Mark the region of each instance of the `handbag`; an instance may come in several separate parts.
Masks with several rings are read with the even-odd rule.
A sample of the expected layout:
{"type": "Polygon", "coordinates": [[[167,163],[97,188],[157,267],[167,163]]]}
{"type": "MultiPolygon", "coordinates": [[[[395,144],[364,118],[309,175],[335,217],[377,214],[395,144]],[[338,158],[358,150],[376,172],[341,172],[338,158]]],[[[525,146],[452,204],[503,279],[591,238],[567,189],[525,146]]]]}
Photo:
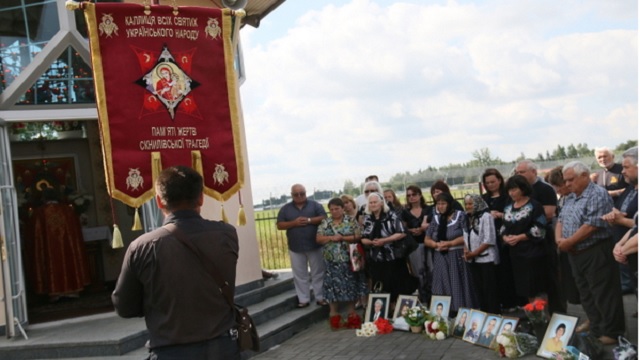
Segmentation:
{"type": "Polygon", "coordinates": [[[395,259],[408,258],[409,255],[418,248],[418,244],[410,233],[405,233],[405,237],[392,243],[392,247],[395,259]]]}
{"type": "Polygon", "coordinates": [[[615,360],[638,360],[637,351],[637,346],[628,341],[625,337],[619,335],[618,340],[618,345],[612,349],[615,360]]]}
{"type": "Polygon", "coordinates": [[[349,243],[349,258],[350,270],[354,272],[358,272],[364,270],[365,264],[365,252],[362,244],[358,242],[359,243],[349,243]]]}
{"type": "Polygon", "coordinates": [[[198,248],[185,238],[182,233],[175,224],[171,223],[164,226],[166,230],[175,235],[178,240],[193,252],[199,259],[211,278],[215,281],[228,304],[233,310],[236,324],[237,336],[237,340],[240,351],[248,350],[259,351],[260,347],[260,342],[257,330],[247,308],[235,303],[233,299],[233,295],[227,282],[222,279],[220,273],[211,268],[214,264],[210,262],[205,262],[198,248]],[[211,267],[206,267],[207,263],[211,267]]]}

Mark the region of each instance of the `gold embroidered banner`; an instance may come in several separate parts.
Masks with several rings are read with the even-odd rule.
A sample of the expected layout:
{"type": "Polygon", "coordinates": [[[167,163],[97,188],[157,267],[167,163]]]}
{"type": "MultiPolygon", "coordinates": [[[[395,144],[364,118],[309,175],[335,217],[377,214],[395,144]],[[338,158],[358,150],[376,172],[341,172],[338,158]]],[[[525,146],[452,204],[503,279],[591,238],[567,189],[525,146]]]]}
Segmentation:
{"type": "Polygon", "coordinates": [[[145,6],[134,4],[109,3],[82,3],[88,26],[107,184],[110,195],[132,207],[138,207],[154,196],[153,180],[158,171],[169,166],[184,165],[193,167],[204,176],[205,194],[224,202],[242,187],[244,179],[239,129],[240,114],[237,85],[237,75],[234,69],[234,27],[236,20],[232,10],[194,7],[151,6],[145,13],[145,6]]]}

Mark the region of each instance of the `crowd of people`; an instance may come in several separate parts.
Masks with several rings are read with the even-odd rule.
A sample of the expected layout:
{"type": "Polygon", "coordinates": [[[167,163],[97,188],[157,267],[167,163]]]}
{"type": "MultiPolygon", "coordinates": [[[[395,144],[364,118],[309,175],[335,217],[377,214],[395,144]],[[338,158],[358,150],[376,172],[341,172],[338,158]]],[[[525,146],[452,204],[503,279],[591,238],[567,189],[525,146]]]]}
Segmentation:
{"type": "Polygon", "coordinates": [[[480,174],[483,194],[466,194],[463,199],[455,199],[446,183],[440,180],[430,186],[430,199],[426,198],[418,185],[406,186],[405,205],[392,189],[383,189],[376,175],[366,178],[361,196],[343,195],[328,202],[330,217],[319,203],[307,198],[304,186],[296,183],[291,190],[292,201],[279,210],[277,229],[286,230],[296,291],[300,308],[309,306],[313,292],[317,305],[330,305],[330,324],[333,329],[359,327],[361,320],[358,310],[370,292],[390,294],[391,312],[399,295],[417,294],[422,304],[429,304],[432,295],[451,296],[450,316],[455,317],[459,308],[474,308],[493,314],[511,313],[536,298],[546,298],[551,312],[566,313],[567,303],[580,304],[589,318],[575,329],[578,333],[588,331],[604,345],[614,344],[625,331],[622,294],[637,292],[637,167],[638,161],[637,146],[622,153],[621,163],[615,163],[613,152],[606,148],[597,148],[594,154],[601,168],[594,172],[582,162],[572,160],[563,166],[545,171],[545,178],[532,160],[520,161],[508,177],[491,167],[480,174]],[[362,245],[367,256],[365,271],[353,271],[350,265],[350,252],[358,244],[362,245]],[[419,245],[408,257],[398,250],[407,237],[419,245]],[[339,303],[346,303],[348,312],[345,320],[340,313],[339,303]]]}

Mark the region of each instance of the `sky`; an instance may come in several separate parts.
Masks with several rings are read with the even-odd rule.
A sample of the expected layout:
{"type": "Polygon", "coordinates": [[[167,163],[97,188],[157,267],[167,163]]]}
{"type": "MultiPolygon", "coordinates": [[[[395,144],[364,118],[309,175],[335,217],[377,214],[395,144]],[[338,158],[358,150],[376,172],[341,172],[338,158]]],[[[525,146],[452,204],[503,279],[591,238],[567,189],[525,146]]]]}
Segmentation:
{"type": "Polygon", "coordinates": [[[258,29],[246,25],[241,32],[246,78],[240,90],[245,123],[253,202],[290,193],[291,184],[302,183],[307,189],[340,190],[348,179],[359,185],[368,174],[378,174],[383,183],[396,173],[471,161],[473,151],[488,147],[492,156],[511,162],[522,153],[531,158],[562,145],[586,143],[591,147],[614,146],[638,136],[638,9],[636,1],[584,0],[401,1],[379,0],[288,0],[261,21],[258,29]]]}

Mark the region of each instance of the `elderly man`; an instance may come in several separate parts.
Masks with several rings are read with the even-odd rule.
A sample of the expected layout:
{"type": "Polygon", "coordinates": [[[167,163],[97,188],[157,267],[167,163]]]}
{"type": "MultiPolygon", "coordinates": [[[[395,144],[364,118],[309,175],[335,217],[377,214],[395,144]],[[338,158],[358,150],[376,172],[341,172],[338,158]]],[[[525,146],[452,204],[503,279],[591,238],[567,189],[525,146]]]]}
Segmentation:
{"type": "Polygon", "coordinates": [[[298,308],[308,307],[311,298],[310,289],[312,289],[318,305],[327,305],[323,295],[323,280],[325,269],[322,253],[322,246],[316,242],[316,236],[318,225],[327,215],[323,207],[316,201],[307,199],[306,190],[302,184],[294,184],[291,189],[292,201],[284,205],[280,210],[277,217],[277,229],[286,230],[289,252],[294,280],[294,284],[299,301],[298,308]]]}
{"type": "Polygon", "coordinates": [[[608,147],[601,147],[595,149],[594,153],[597,161],[601,169],[597,171],[593,174],[596,184],[597,184],[605,188],[608,192],[610,196],[615,197],[621,194],[623,190],[627,185],[622,174],[622,165],[614,162],[614,154],[608,147]]]}
{"type": "Polygon", "coordinates": [[[566,313],[566,301],[561,290],[559,275],[559,260],[553,236],[553,223],[556,216],[557,206],[557,196],[555,191],[552,186],[545,182],[538,175],[538,168],[536,164],[530,160],[523,160],[518,163],[516,167],[516,174],[520,175],[526,178],[533,188],[532,198],[537,201],[543,206],[547,222],[545,241],[548,262],[550,270],[549,273],[550,276],[549,281],[550,287],[547,294],[548,296],[550,311],[566,313]]]}
{"type": "Polygon", "coordinates": [[[613,202],[605,189],[594,184],[590,179],[589,168],[579,161],[573,161],[563,166],[563,177],[567,186],[572,193],[567,197],[556,226],[556,242],[560,250],[569,253],[569,259],[580,295],[581,302],[590,322],[590,331],[601,343],[608,345],[617,343],[617,337],[625,332],[624,313],[620,285],[619,270],[612,253],[613,245],[607,223],[602,217],[613,210],[613,202]]]}
{"type": "MultiPolygon", "coordinates": [[[[637,147],[633,147],[624,152],[622,156],[622,173],[625,181],[628,185],[619,196],[615,198],[614,208],[612,212],[604,215],[603,219],[609,222],[612,227],[612,233],[614,241],[619,242],[627,231],[634,226],[633,216],[638,212],[638,194],[637,190],[638,184],[638,165],[637,167],[638,158],[637,147]]],[[[636,282],[627,265],[625,264],[620,264],[622,288],[623,293],[633,293],[637,286],[636,282]]]]}

